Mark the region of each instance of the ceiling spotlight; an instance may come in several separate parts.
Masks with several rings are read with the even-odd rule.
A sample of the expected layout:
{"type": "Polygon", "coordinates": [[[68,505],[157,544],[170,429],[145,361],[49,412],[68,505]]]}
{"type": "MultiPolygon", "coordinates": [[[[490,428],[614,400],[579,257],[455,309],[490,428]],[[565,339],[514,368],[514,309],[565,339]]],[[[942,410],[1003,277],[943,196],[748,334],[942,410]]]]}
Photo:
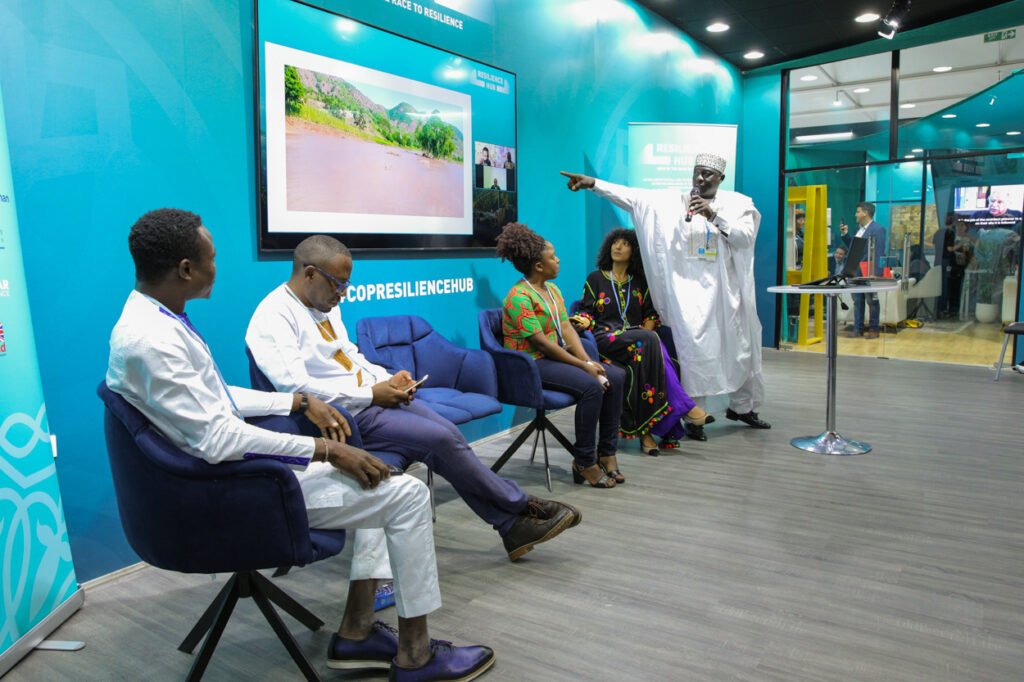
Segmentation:
{"type": "Polygon", "coordinates": [[[984,128],[990,127],[990,123],[979,123],[975,125],[977,126],[975,127],[984,128]]]}
{"type": "Polygon", "coordinates": [[[870,92],[870,88],[864,87],[860,87],[853,90],[853,93],[858,94],[863,94],[869,92],[870,92]]]}
{"type": "Polygon", "coordinates": [[[913,159],[917,157],[913,154],[908,154],[903,158],[909,159],[913,159]]]}
{"type": "Polygon", "coordinates": [[[886,39],[893,39],[905,22],[906,17],[909,12],[911,4],[911,0],[894,0],[888,13],[879,22],[878,35],[886,39]]]}
{"type": "Polygon", "coordinates": [[[912,103],[905,103],[900,105],[901,110],[902,109],[911,109],[916,107],[916,104],[912,103]]]}
{"type": "Polygon", "coordinates": [[[723,32],[729,30],[730,26],[722,22],[716,22],[706,27],[707,32],[718,33],[723,32]]]}
{"type": "Polygon", "coordinates": [[[752,50],[752,51],[745,53],[743,57],[750,60],[759,59],[763,58],[765,55],[764,53],[758,50],[752,50]]]}
{"type": "Polygon", "coordinates": [[[814,81],[818,79],[818,77],[814,75],[809,74],[800,77],[800,80],[804,82],[809,82],[814,81]]]}
{"type": "Polygon", "coordinates": [[[860,15],[855,18],[855,21],[859,23],[867,23],[875,21],[881,17],[878,14],[869,12],[860,15]]]}
{"type": "Polygon", "coordinates": [[[996,95],[992,95],[988,103],[990,105],[988,106],[993,106],[997,100],[997,96],[996,95]]]}
{"type": "Polygon", "coordinates": [[[951,114],[946,114],[942,115],[943,120],[944,119],[952,119],[957,117],[957,115],[955,114],[949,113],[951,114]]]}
{"type": "Polygon", "coordinates": [[[840,98],[840,92],[843,92],[841,91],[837,91],[835,97],[834,101],[832,103],[834,107],[842,106],[842,102],[840,98]]]}
{"type": "Polygon", "coordinates": [[[1021,131],[1009,131],[1005,134],[1008,135],[1020,135],[1021,133],[1021,131]]]}
{"type": "Polygon", "coordinates": [[[953,66],[937,66],[932,69],[933,72],[940,73],[944,73],[952,70],[953,66]]]}
{"type": "Polygon", "coordinates": [[[912,149],[911,152],[918,153],[923,153],[924,149],[920,148],[914,148],[916,149],[912,149]]]}

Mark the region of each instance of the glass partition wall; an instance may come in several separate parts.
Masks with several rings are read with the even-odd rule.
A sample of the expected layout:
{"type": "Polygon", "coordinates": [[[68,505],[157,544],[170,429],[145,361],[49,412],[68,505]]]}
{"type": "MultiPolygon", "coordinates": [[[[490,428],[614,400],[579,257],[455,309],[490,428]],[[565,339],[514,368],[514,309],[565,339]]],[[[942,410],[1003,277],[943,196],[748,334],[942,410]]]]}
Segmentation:
{"type": "MultiPolygon", "coordinates": [[[[998,357],[1003,338],[1001,327],[1019,316],[1024,191],[1024,40],[995,40],[988,34],[794,70],[786,74],[788,127],[782,206],[784,282],[805,281],[815,272],[839,269],[851,239],[860,232],[874,235],[874,274],[896,280],[899,288],[864,300],[841,296],[839,312],[839,353],[989,365],[998,357]],[[825,228],[811,226],[803,196],[827,197],[827,209],[817,215],[825,228]],[[805,255],[803,245],[811,230],[824,237],[827,247],[805,255]],[[873,334],[872,319],[878,320],[878,334],[873,334]]],[[[790,296],[780,308],[779,343],[799,350],[824,351],[814,296],[801,307],[800,296],[790,296]]],[[[860,268],[869,275],[867,261],[860,268]]]]}

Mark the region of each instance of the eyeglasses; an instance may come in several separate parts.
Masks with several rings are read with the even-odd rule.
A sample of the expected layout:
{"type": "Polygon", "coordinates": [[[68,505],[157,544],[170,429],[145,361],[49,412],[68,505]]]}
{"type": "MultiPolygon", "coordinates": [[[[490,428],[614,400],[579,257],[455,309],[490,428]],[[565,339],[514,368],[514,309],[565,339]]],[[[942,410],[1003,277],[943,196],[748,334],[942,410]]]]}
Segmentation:
{"type": "Polygon", "coordinates": [[[351,286],[350,280],[338,280],[316,265],[307,262],[303,267],[313,267],[318,272],[334,284],[336,291],[339,295],[344,295],[345,291],[351,286]]]}

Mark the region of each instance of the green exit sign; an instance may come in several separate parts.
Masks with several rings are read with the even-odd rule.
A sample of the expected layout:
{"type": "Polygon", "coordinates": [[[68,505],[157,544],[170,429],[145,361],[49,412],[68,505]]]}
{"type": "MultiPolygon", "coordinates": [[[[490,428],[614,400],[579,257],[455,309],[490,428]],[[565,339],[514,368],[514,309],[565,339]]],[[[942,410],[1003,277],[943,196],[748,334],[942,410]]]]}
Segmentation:
{"type": "Polygon", "coordinates": [[[1010,29],[1008,30],[991,32],[984,35],[984,42],[986,43],[1016,38],[1016,29],[1010,29]]]}

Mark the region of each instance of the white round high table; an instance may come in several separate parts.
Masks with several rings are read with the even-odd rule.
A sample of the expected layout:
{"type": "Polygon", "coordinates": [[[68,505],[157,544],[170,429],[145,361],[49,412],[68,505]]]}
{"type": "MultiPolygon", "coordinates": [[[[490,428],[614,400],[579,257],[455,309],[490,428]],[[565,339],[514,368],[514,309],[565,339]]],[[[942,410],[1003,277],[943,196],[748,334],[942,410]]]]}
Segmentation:
{"type": "Polygon", "coordinates": [[[876,285],[842,286],[802,286],[788,285],[767,287],[768,293],[787,294],[822,294],[827,300],[826,348],[827,376],[826,429],[821,435],[792,438],[791,443],[796,448],[821,454],[836,455],[850,455],[867,453],[872,449],[870,444],[845,438],[836,431],[836,376],[837,354],[837,299],[840,294],[858,294],[877,293],[898,289],[898,283],[894,281],[876,285]]]}

